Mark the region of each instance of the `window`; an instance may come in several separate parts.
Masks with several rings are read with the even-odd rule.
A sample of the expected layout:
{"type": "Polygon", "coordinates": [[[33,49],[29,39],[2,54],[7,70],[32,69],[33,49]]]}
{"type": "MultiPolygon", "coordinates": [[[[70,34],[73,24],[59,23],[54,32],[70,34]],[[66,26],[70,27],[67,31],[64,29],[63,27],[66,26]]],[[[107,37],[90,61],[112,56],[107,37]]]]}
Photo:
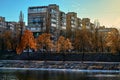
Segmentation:
{"type": "Polygon", "coordinates": [[[56,27],[56,24],[52,23],[51,26],[56,27]]]}
{"type": "Polygon", "coordinates": [[[57,10],[51,9],[51,13],[53,13],[53,14],[57,12],[55,11],[57,10]]]}
{"type": "Polygon", "coordinates": [[[31,28],[32,31],[36,30],[36,28],[31,28]]]}
{"type": "Polygon", "coordinates": [[[71,27],[75,28],[75,25],[71,25],[71,27]]]}
{"type": "Polygon", "coordinates": [[[52,17],[51,22],[56,22],[56,19],[53,19],[52,17]]]}
{"type": "Polygon", "coordinates": [[[47,8],[38,8],[38,13],[41,12],[46,12],[47,10],[47,8]]]}
{"type": "Polygon", "coordinates": [[[31,8],[33,9],[29,9],[28,12],[31,13],[35,13],[46,12],[47,10],[47,8],[31,8]]]}

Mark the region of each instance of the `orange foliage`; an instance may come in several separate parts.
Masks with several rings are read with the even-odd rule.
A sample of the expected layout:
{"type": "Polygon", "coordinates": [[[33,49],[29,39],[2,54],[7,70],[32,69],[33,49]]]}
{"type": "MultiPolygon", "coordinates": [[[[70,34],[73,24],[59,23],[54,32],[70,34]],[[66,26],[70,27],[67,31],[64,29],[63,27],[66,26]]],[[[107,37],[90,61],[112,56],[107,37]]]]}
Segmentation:
{"type": "Polygon", "coordinates": [[[17,53],[18,54],[19,54],[25,49],[29,47],[30,48],[34,49],[36,52],[36,41],[35,40],[32,32],[28,30],[25,30],[23,35],[22,35],[20,43],[16,49],[17,53]]]}
{"type": "Polygon", "coordinates": [[[69,39],[66,39],[62,36],[60,36],[57,42],[56,47],[56,51],[58,52],[62,51],[66,51],[73,48],[72,45],[72,44],[69,39]]]}
{"type": "Polygon", "coordinates": [[[116,53],[119,49],[119,34],[116,30],[112,30],[112,31],[108,33],[105,40],[106,40],[106,46],[110,48],[112,53],[116,53]]]}
{"type": "Polygon", "coordinates": [[[48,49],[46,50],[51,50],[54,46],[51,40],[50,41],[51,34],[43,33],[43,34],[38,36],[37,41],[37,45],[38,49],[42,49],[44,46],[48,49]]]}
{"type": "Polygon", "coordinates": [[[82,52],[86,50],[87,51],[90,49],[93,44],[92,43],[92,38],[91,37],[92,33],[91,33],[86,29],[85,28],[84,26],[82,30],[78,30],[76,31],[76,35],[74,44],[74,48],[77,50],[83,51],[82,52]]]}
{"type": "Polygon", "coordinates": [[[5,31],[3,35],[3,37],[5,42],[4,43],[6,47],[7,51],[8,50],[12,49],[12,32],[10,31],[5,31]]]}

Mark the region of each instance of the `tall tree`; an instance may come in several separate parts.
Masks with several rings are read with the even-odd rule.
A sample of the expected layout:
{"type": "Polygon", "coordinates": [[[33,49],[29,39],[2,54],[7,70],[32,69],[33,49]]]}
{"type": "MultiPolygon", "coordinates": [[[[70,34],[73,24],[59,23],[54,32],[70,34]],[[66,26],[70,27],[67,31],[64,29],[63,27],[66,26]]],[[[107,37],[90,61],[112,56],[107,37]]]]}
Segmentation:
{"type": "Polygon", "coordinates": [[[12,48],[12,32],[10,30],[6,30],[2,35],[2,43],[5,50],[11,50],[12,48]]]}
{"type": "Polygon", "coordinates": [[[76,49],[82,52],[90,51],[91,50],[92,42],[92,38],[91,37],[92,33],[88,30],[84,28],[81,30],[77,31],[77,32],[74,44],[75,48],[76,49]]]}
{"type": "Polygon", "coordinates": [[[73,48],[71,41],[67,38],[66,40],[65,37],[62,36],[61,35],[56,43],[56,51],[59,52],[63,52],[69,50],[73,48]]]}
{"type": "Polygon", "coordinates": [[[19,54],[25,49],[29,49],[30,48],[36,51],[36,41],[35,40],[32,32],[28,30],[25,30],[23,36],[22,34],[21,40],[19,44],[16,49],[17,54],[19,54]]]}
{"type": "Polygon", "coordinates": [[[106,47],[107,47],[112,51],[110,52],[115,53],[119,51],[120,40],[119,36],[119,32],[115,29],[114,29],[110,32],[108,32],[108,33],[105,40],[106,40],[106,47]]]}
{"type": "Polygon", "coordinates": [[[44,34],[39,35],[37,39],[37,47],[38,49],[42,49],[45,48],[47,50],[51,51],[54,47],[54,45],[51,39],[51,34],[46,33],[42,33],[44,34]]]}

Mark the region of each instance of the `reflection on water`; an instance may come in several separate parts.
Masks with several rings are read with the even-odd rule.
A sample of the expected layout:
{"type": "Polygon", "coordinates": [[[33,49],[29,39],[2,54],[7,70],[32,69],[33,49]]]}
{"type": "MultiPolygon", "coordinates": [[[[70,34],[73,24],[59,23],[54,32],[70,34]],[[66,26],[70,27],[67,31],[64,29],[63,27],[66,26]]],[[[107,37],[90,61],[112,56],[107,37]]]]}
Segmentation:
{"type": "Polygon", "coordinates": [[[43,71],[39,70],[0,70],[0,80],[120,80],[120,74],[118,74],[120,73],[116,74],[112,73],[114,74],[102,73],[104,74],[98,73],[88,73],[76,72],[72,72],[56,71],[51,71],[43,70],[45,71],[41,70],[43,71]]]}

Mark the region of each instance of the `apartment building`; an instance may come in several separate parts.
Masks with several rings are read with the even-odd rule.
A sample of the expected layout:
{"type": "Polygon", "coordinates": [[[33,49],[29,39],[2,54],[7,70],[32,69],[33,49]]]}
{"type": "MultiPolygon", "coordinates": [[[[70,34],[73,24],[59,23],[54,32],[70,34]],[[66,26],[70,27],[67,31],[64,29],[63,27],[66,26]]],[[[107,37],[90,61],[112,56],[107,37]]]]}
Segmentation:
{"type": "Polygon", "coordinates": [[[19,32],[22,31],[22,32],[25,30],[25,22],[23,21],[24,17],[22,11],[20,12],[19,21],[17,22],[16,21],[7,21],[5,20],[5,17],[0,16],[0,33],[5,31],[5,30],[9,30],[12,31],[12,32],[17,33],[19,32]],[[21,27],[23,27],[21,28],[21,27]],[[22,30],[21,30],[22,29],[22,30]]]}
{"type": "Polygon", "coordinates": [[[60,16],[59,14],[60,19],[60,23],[59,21],[60,27],[60,35],[67,37],[66,36],[66,16],[65,12],[60,11],[60,16]]]}
{"type": "Polygon", "coordinates": [[[5,28],[6,24],[5,21],[5,17],[0,16],[0,27],[1,27],[5,28]]]}
{"type": "Polygon", "coordinates": [[[82,29],[82,20],[79,18],[77,18],[77,28],[78,30],[82,29]]]}
{"type": "Polygon", "coordinates": [[[88,18],[83,18],[82,21],[82,28],[90,29],[90,19],[88,18]]]}
{"type": "Polygon", "coordinates": [[[5,17],[0,16],[0,33],[2,33],[6,28],[6,26],[5,17]]]}
{"type": "Polygon", "coordinates": [[[37,36],[42,33],[45,32],[55,34],[57,30],[61,29],[60,28],[60,24],[59,21],[60,23],[59,19],[60,21],[59,12],[60,14],[59,6],[55,4],[51,4],[47,6],[39,6],[29,7],[28,10],[28,25],[27,29],[31,30],[36,36],[37,36]]]}
{"type": "Polygon", "coordinates": [[[68,38],[72,38],[72,40],[75,36],[75,32],[77,28],[77,13],[73,12],[68,12],[66,15],[66,23],[67,25],[66,26],[67,30],[66,28],[67,32],[67,36],[68,38]]]}

